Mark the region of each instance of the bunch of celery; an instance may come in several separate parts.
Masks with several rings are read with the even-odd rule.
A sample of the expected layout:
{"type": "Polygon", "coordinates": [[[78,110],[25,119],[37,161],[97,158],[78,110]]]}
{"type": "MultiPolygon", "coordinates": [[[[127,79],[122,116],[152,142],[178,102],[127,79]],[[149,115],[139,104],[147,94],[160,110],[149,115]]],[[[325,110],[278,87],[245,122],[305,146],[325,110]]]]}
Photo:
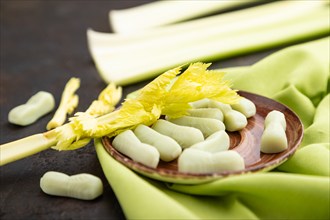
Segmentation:
{"type": "MultiPolygon", "coordinates": [[[[277,46],[321,36],[329,34],[329,1],[276,1],[270,3],[190,21],[152,28],[142,28],[133,32],[115,33],[103,33],[94,31],[90,29],[87,32],[89,50],[100,74],[106,82],[114,82],[119,85],[123,85],[154,77],[167,69],[186,63],[200,61],[204,62],[277,46]]],[[[137,12],[133,11],[132,17],[129,10],[121,15],[123,21],[124,17],[134,24],[130,18],[135,18],[137,12]]],[[[145,5],[144,10],[140,7],[138,11],[153,11],[153,5],[145,5]]],[[[150,15],[147,19],[139,20],[139,22],[147,22],[154,19],[150,15]]],[[[116,27],[123,25],[126,31],[126,24],[117,21],[116,27]]],[[[111,18],[118,20],[114,15],[119,16],[117,11],[111,18]]],[[[144,18],[142,12],[139,17],[144,18]]]]}
{"type": "Polygon", "coordinates": [[[167,71],[155,79],[139,91],[134,98],[127,98],[123,103],[120,109],[107,113],[113,108],[120,98],[121,91],[113,85],[108,93],[108,99],[101,94],[99,98],[106,102],[102,104],[92,103],[91,108],[83,113],[77,113],[74,117],[70,118],[70,122],[45,133],[34,135],[20,140],[5,144],[0,146],[1,154],[0,166],[12,162],[51,147],[58,150],[73,150],[85,146],[93,138],[98,138],[104,136],[112,137],[125,130],[132,129],[140,124],[150,125],[154,123],[160,116],[165,114],[171,117],[179,117],[186,114],[190,107],[189,103],[205,98],[208,98],[230,104],[236,103],[240,97],[236,92],[230,88],[231,83],[223,79],[224,74],[218,71],[206,70],[211,64],[198,63],[194,63],[181,73],[181,66],[167,71]],[[102,109],[107,109],[104,113],[102,109]]]}

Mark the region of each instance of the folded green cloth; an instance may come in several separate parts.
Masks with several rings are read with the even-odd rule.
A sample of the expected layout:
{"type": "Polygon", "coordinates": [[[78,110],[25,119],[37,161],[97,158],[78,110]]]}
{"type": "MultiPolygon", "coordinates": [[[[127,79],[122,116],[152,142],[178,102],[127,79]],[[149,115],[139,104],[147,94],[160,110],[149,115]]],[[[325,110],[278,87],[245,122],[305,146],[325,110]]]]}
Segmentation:
{"type": "Polygon", "coordinates": [[[168,184],[143,177],[122,165],[111,157],[104,149],[99,139],[95,140],[96,151],[104,172],[120,203],[125,214],[128,219],[329,219],[329,190],[330,186],[329,155],[329,103],[329,58],[330,38],[325,38],[320,40],[287,48],[275,53],[251,66],[226,69],[228,79],[232,80],[236,89],[248,91],[269,97],[287,105],[298,114],[304,125],[304,140],[295,154],[286,162],[272,172],[248,174],[228,177],[204,184],[192,185],[168,184]]]}

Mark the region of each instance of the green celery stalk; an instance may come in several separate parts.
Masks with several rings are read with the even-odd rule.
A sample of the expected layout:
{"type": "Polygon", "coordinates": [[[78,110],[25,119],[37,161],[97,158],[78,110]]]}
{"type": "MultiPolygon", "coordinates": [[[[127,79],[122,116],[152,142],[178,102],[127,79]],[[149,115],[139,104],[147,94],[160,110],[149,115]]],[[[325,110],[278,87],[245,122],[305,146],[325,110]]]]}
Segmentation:
{"type": "Polygon", "coordinates": [[[329,5],[321,1],[280,1],[239,11],[169,26],[142,33],[130,34],[118,34],[102,33],[91,30],[87,30],[89,49],[99,73],[106,82],[114,82],[119,85],[124,85],[154,77],[166,69],[185,63],[199,61],[210,61],[249,52],[295,42],[327,34],[329,29],[329,5]]]}
{"type": "Polygon", "coordinates": [[[49,134],[48,132],[44,134],[35,134],[19,140],[11,142],[2,146],[1,145],[0,152],[1,150],[0,159],[0,166],[4,165],[13,161],[15,161],[29,156],[39,152],[47,149],[56,144],[56,138],[53,136],[48,136],[49,134]]]}
{"type": "Polygon", "coordinates": [[[261,1],[259,0],[227,0],[215,1],[206,0],[202,1],[157,1],[126,9],[112,10],[109,13],[109,18],[111,26],[114,32],[121,33],[127,33],[131,32],[148,30],[148,29],[166,25],[179,22],[201,16],[213,13],[220,10],[224,10],[254,2],[261,1]]]}

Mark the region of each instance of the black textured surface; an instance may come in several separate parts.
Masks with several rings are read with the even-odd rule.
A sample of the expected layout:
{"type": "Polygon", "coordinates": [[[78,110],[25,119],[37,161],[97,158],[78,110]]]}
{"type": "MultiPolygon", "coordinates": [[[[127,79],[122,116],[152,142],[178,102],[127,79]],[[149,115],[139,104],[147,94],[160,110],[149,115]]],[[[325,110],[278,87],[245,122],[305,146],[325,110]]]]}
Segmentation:
{"type": "MultiPolygon", "coordinates": [[[[87,49],[86,31],[89,27],[95,30],[108,32],[112,30],[109,26],[108,15],[109,10],[129,7],[148,2],[148,1],[66,1],[59,0],[34,1],[1,0],[1,79],[0,96],[1,114],[0,129],[1,133],[0,140],[1,144],[34,134],[44,132],[47,123],[51,118],[53,113],[48,114],[30,126],[22,127],[9,124],[7,118],[8,112],[14,107],[24,103],[35,93],[42,90],[50,92],[54,95],[58,106],[65,83],[72,77],[79,77],[81,81],[81,87],[77,92],[80,98],[79,105],[77,111],[84,111],[105,86],[98,74],[87,49]]],[[[97,158],[93,144],[90,144],[83,148],[75,151],[58,152],[50,149],[19,161],[0,167],[1,174],[0,199],[1,211],[0,216],[1,220],[27,219],[125,219],[124,214],[110,186],[107,182],[97,158]],[[70,175],[84,172],[93,174],[101,178],[105,187],[104,195],[93,201],[83,201],[74,199],[49,196],[43,193],[39,187],[40,177],[46,172],[51,170],[63,172],[70,175]]],[[[268,51],[217,62],[213,67],[221,67],[248,65],[254,63],[273,51],[268,51]]],[[[137,89],[148,82],[142,82],[137,84],[124,87],[124,95],[137,89]]]]}

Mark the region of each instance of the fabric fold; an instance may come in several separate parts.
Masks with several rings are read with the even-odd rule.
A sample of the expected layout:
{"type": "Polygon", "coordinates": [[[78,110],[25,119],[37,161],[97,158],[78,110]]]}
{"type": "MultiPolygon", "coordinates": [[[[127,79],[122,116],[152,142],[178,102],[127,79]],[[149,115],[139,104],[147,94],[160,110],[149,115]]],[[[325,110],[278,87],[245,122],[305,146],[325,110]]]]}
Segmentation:
{"type": "Polygon", "coordinates": [[[225,178],[208,184],[203,184],[190,186],[186,186],[177,184],[171,186],[171,189],[186,193],[201,195],[211,195],[236,194],[238,200],[245,204],[248,208],[254,211],[260,219],[325,219],[329,212],[328,208],[329,202],[329,178],[305,175],[289,174],[273,172],[272,173],[250,174],[242,175],[229,178],[225,178]]]}
{"type": "Polygon", "coordinates": [[[312,125],[305,129],[304,138],[304,139],[301,145],[304,146],[309,144],[313,144],[316,141],[320,143],[330,143],[329,137],[330,129],[329,125],[330,119],[330,114],[329,110],[330,102],[330,96],[329,94],[325,97],[324,97],[318,106],[316,110],[312,125]]]}
{"type": "Polygon", "coordinates": [[[291,84],[287,87],[276,93],[271,97],[274,99],[284,104],[285,104],[297,114],[299,115],[301,119],[304,126],[305,127],[307,127],[312,123],[314,114],[315,112],[315,108],[312,102],[309,98],[296,88],[296,86],[291,84]]]}

